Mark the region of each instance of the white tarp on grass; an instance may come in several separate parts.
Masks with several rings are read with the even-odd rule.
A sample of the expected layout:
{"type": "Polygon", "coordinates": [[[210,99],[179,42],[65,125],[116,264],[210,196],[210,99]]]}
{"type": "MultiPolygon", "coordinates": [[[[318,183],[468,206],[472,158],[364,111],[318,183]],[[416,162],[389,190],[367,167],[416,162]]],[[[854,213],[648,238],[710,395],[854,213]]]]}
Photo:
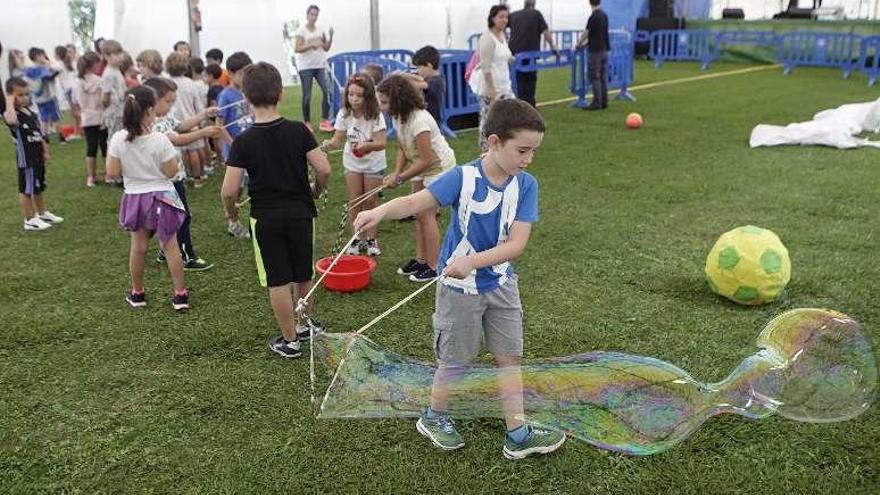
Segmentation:
{"type": "Polygon", "coordinates": [[[858,137],[861,133],[870,132],[875,133],[880,132],[880,99],[871,102],[843,105],[834,109],[825,110],[816,114],[811,121],[780,126],[760,124],[753,129],[750,139],[750,146],[754,148],[764,146],[791,145],[819,145],[845,149],[849,149],[865,146],[880,147],[880,142],[858,137]]]}

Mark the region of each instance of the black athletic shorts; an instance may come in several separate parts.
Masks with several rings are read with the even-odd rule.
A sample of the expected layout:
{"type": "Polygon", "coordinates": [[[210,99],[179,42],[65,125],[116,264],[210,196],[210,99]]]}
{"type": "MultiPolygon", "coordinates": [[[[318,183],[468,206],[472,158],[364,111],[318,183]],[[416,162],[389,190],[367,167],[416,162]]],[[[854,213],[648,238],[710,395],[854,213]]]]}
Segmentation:
{"type": "Polygon", "coordinates": [[[19,193],[29,195],[40,194],[46,189],[45,176],[45,166],[40,165],[35,167],[18,168],[18,181],[19,193]]]}
{"type": "Polygon", "coordinates": [[[313,277],[313,218],[288,219],[266,218],[258,219],[250,218],[252,237],[258,274],[261,285],[265,287],[277,287],[292,283],[308,282],[313,277]]]}

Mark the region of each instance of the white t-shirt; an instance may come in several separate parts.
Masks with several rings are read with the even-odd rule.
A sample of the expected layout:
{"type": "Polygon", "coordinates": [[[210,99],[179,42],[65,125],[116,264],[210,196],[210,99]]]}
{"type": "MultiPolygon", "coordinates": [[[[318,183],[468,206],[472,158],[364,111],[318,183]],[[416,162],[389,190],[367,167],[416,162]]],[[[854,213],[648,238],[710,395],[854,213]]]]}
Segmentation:
{"type": "Polygon", "coordinates": [[[422,177],[432,177],[440,174],[454,167],[456,163],[454,152],[442,135],[436,122],[430,113],[421,109],[412,112],[404,124],[398,118],[392,119],[398,136],[398,141],[410,163],[415,162],[419,157],[416,141],[416,136],[424,132],[430,132],[431,146],[440,160],[440,165],[432,167],[421,174],[422,177]]]}
{"type": "Polygon", "coordinates": [[[486,31],[481,36],[479,45],[480,55],[480,63],[472,73],[469,81],[469,85],[473,93],[483,97],[485,89],[484,71],[491,73],[494,86],[498,95],[513,96],[510,74],[510,60],[512,54],[506,41],[501,41],[490,31],[486,31]],[[491,45],[492,49],[492,58],[482,57],[491,45]]]}
{"type": "Polygon", "coordinates": [[[178,158],[177,151],[166,135],[154,132],[136,137],[132,142],[126,141],[129,132],[124,129],[112,135],[108,148],[108,156],[120,159],[122,174],[124,181],[124,189],[126,194],[139,194],[163,191],[173,191],[174,187],[170,179],[163,174],[162,165],[169,160],[178,158]]]}
{"type": "Polygon", "coordinates": [[[204,110],[205,104],[198,88],[193,80],[184,76],[172,77],[172,79],[177,86],[176,96],[177,96],[174,106],[172,108],[172,115],[177,119],[182,121],[194,116],[204,110]]]}
{"type": "MultiPolygon", "coordinates": [[[[327,62],[326,53],[322,47],[312,49],[296,54],[297,70],[321,69],[325,68],[327,62]]],[[[305,24],[294,32],[295,37],[302,37],[307,45],[316,40],[322,40],[325,35],[324,29],[316,25],[314,31],[309,31],[305,24]]]]}
{"type": "Polygon", "coordinates": [[[104,70],[101,77],[101,89],[103,94],[110,93],[110,104],[104,110],[104,117],[106,126],[110,132],[114,132],[122,127],[122,122],[126,87],[124,77],[118,68],[107,66],[104,70]]]}
{"type": "Polygon", "coordinates": [[[384,116],[379,112],[377,119],[367,120],[363,117],[357,118],[352,115],[346,116],[344,107],[338,112],[335,122],[335,130],[346,132],[346,140],[343,152],[343,165],[346,170],[359,173],[377,173],[387,168],[385,150],[373,151],[359,158],[352,153],[351,143],[372,141],[375,132],[387,130],[384,116]]]}

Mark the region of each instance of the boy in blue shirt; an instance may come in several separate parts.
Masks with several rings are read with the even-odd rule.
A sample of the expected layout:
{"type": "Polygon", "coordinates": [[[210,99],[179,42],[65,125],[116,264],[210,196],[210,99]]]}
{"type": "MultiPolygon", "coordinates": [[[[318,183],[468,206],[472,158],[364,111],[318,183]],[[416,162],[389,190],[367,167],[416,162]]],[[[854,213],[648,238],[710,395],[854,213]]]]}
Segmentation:
{"type": "Polygon", "coordinates": [[[511,262],[522,254],[528,241],[532,224],[538,220],[538,186],[534,177],[525,172],[543,138],[544,123],[537,111],[521,99],[498,100],[491,106],[483,131],[490,148],[484,156],[468,164],[453,168],[423,190],[359,214],[354,225],[356,230],[373,229],[382,219],[397,219],[440,206],[452,205],[451,221],[440,253],[438,272],[442,274],[436,289],[436,308],[433,316],[434,348],[438,363],[433,383],[431,402],[417,422],[417,429],[441,449],[454,450],[465,445],[449,414],[448,404],[454,382],[479,353],[481,339],[496,359],[502,403],[507,429],[502,453],[509,459],[519,459],[535,453],[546,454],[558,449],[566,441],[563,433],[538,429],[524,423],[522,381],[519,367],[522,354],[522,313],[517,278],[511,262]]]}
{"type": "MultiPolygon", "coordinates": [[[[55,132],[58,124],[62,119],[61,113],[55,90],[55,81],[60,72],[50,66],[48,57],[43,49],[33,47],[29,50],[28,55],[34,65],[25,69],[25,74],[31,81],[32,97],[38,108],[41,125],[41,131],[47,142],[51,133],[55,132]]],[[[59,141],[64,144],[65,140],[63,135],[59,130],[59,141]]]]}
{"type": "MultiPolygon", "coordinates": [[[[217,125],[224,129],[225,134],[222,145],[222,156],[224,161],[228,160],[232,141],[249,127],[245,120],[251,111],[242,93],[242,87],[243,69],[253,63],[251,59],[245,52],[235,52],[226,60],[226,67],[230,77],[230,84],[221,91],[216,104],[220,108],[217,119],[217,125]]],[[[229,219],[227,233],[233,237],[249,237],[248,230],[240,222],[229,219]]],[[[245,174],[240,190],[247,183],[247,175],[245,174]]]]}

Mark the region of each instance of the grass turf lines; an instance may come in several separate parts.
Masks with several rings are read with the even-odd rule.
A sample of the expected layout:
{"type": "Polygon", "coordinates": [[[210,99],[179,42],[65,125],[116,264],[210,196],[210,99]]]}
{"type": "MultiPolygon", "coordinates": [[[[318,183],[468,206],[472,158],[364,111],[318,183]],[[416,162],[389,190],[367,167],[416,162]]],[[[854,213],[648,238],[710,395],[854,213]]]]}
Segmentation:
{"type": "MultiPolygon", "coordinates": [[[[228,238],[219,195],[220,177],[188,193],[194,214],[193,235],[200,255],[218,265],[209,272],[187,274],[193,309],[176,315],[168,305],[170,282],[165,267],[148,260],[145,278],[151,306],[134,312],[125,303],[129,238],[117,225],[119,188],[84,188],[83,142],[52,146],[46,203],[67,221],[46,232],[23,232],[17,206],[13,151],[8,139],[0,140],[0,250],[0,490],[6,493],[67,492],[185,492],[536,493],[720,493],[876,493],[880,488],[880,418],[876,406],[855,421],[809,425],[775,417],[755,423],[737,415],[714,418],[682,445],[650,458],[630,458],[602,451],[572,439],[556,455],[513,462],[502,458],[503,422],[490,419],[458,423],[467,445],[453,454],[437,451],[408,420],[315,421],[310,411],[307,359],[285,361],[268,352],[266,341],[277,333],[265,291],[257,285],[250,242],[228,238]]],[[[880,342],[880,309],[876,302],[880,190],[877,151],[791,147],[750,150],[746,144],[753,125],[808,120],[818,110],[879,97],[859,73],[847,82],[834,70],[798,68],[791,77],[769,70],[638,90],[636,103],[612,101],[608,112],[582,112],[561,104],[541,107],[549,128],[530,170],[539,180],[541,219],[518,266],[525,310],[525,357],[562,356],[596,349],[658,357],[683,368],[702,381],[718,381],[755,350],[755,337],[770,317],[794,307],[829,307],[857,318],[877,351],[880,342]],[[712,295],[701,272],[707,252],[720,233],[744,224],[760,225],[777,232],[791,252],[793,278],[779,302],[750,310],[712,295]],[[626,130],[623,118],[633,110],[646,117],[642,130],[626,130]]],[[[417,287],[393,272],[413,251],[411,225],[388,221],[379,228],[383,252],[370,289],[352,295],[316,291],[317,316],[335,331],[352,331],[417,287]]],[[[370,337],[400,353],[430,359],[432,295],[421,295],[368,331],[370,337]]],[[[344,191],[339,154],[334,154],[330,204],[317,221],[316,257],[327,255],[335,238],[344,191]]],[[[660,70],[638,62],[635,85],[701,75],[695,64],[667,64],[660,70]]],[[[539,74],[539,102],[568,97],[566,70],[539,74]]],[[[465,132],[451,142],[461,163],[476,157],[475,133],[465,132]]],[[[297,90],[288,92],[281,114],[297,119],[300,114],[297,90]]],[[[719,62],[708,73],[742,68],[719,62]]]]}

